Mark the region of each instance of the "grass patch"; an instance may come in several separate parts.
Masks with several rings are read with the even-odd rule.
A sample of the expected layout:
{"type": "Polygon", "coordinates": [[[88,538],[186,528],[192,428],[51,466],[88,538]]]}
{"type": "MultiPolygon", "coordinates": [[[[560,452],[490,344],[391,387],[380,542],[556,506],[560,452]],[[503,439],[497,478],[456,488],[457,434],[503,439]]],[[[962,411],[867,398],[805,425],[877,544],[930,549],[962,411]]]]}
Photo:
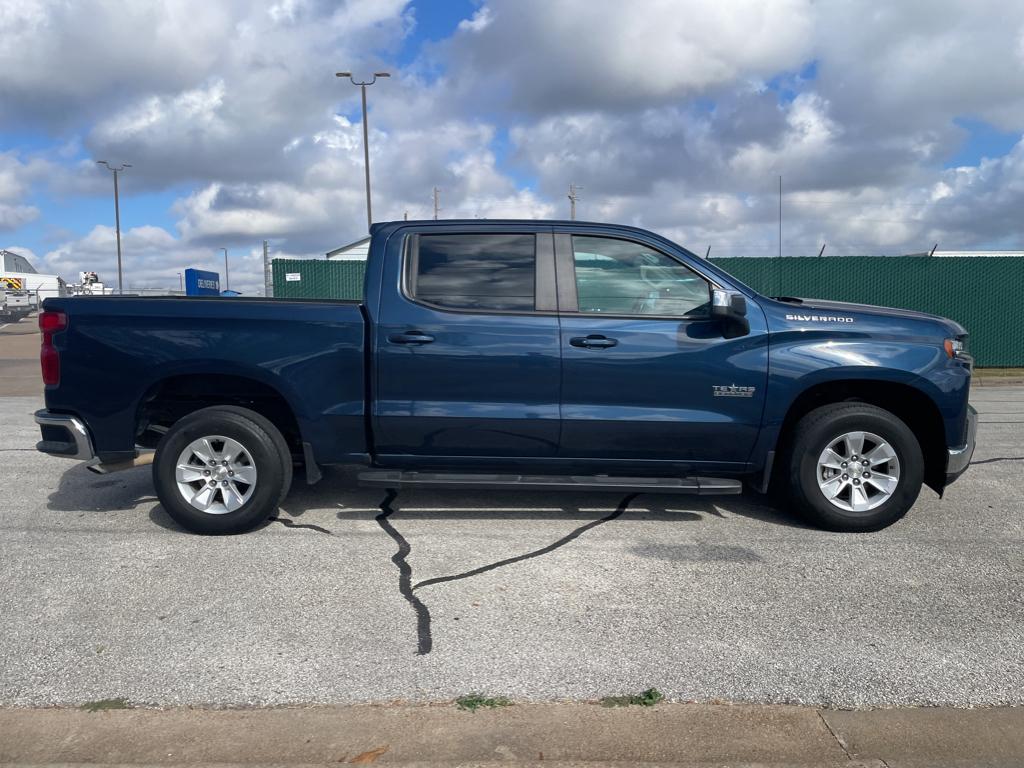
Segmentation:
{"type": "Polygon", "coordinates": [[[511,706],[514,702],[504,697],[486,697],[479,694],[472,693],[458,698],[454,701],[459,709],[473,711],[482,708],[494,708],[507,706],[511,706]]]}
{"type": "Polygon", "coordinates": [[[97,712],[101,711],[130,709],[131,705],[125,698],[120,697],[116,698],[103,699],[84,703],[79,708],[88,712],[97,712]]]}
{"type": "Polygon", "coordinates": [[[653,706],[664,699],[664,695],[655,688],[650,688],[638,694],[615,696],[608,696],[604,697],[600,700],[600,704],[605,707],[638,706],[644,706],[648,707],[653,706]]]}

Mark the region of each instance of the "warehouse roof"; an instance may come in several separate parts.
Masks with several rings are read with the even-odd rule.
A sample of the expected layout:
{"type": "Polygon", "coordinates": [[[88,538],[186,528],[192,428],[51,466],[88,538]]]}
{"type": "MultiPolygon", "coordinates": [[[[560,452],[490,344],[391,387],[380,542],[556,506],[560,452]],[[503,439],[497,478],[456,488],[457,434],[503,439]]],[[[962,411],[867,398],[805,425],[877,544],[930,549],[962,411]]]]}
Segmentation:
{"type": "Polygon", "coordinates": [[[328,259],[365,259],[367,254],[370,240],[368,236],[325,253],[328,259]]]}
{"type": "Polygon", "coordinates": [[[26,258],[16,253],[6,250],[0,250],[0,267],[3,271],[27,274],[36,274],[36,270],[31,265],[26,258]]]}
{"type": "Polygon", "coordinates": [[[935,257],[1024,257],[1024,250],[936,250],[933,255],[935,257]]]}

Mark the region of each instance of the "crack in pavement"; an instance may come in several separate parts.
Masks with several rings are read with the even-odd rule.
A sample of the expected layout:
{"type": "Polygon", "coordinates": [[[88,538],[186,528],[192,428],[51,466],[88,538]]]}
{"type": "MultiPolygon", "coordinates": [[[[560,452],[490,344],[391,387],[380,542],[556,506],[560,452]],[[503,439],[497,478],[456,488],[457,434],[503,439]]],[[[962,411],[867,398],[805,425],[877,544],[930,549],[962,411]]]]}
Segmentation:
{"type": "Polygon", "coordinates": [[[849,749],[845,741],[839,736],[825,717],[822,711],[817,709],[817,714],[821,722],[830,735],[834,738],[839,747],[843,750],[848,760],[853,760],[854,758],[849,749]]]}
{"type": "Polygon", "coordinates": [[[297,523],[290,519],[276,516],[273,516],[268,519],[272,522],[279,522],[287,528],[296,529],[308,529],[317,531],[329,535],[334,535],[330,530],[317,525],[297,523]]]}
{"type": "Polygon", "coordinates": [[[970,466],[1005,461],[1024,461],[1024,457],[996,457],[992,458],[979,460],[973,460],[970,462],[970,466]]]}
{"type": "Polygon", "coordinates": [[[413,593],[422,587],[465,579],[509,565],[542,556],[570,543],[587,531],[618,518],[627,510],[628,506],[639,494],[633,493],[626,495],[619,503],[613,512],[603,517],[580,526],[551,544],[539,549],[450,576],[444,576],[427,579],[412,585],[412,568],[408,561],[412,546],[388,519],[396,512],[391,505],[397,495],[396,491],[389,489],[385,498],[379,505],[382,512],[374,518],[380,526],[398,545],[398,549],[391,559],[399,571],[399,590],[403,597],[413,608],[417,618],[417,655],[427,655],[432,651],[433,645],[431,616],[428,606],[413,593]]]}
{"type": "Polygon", "coordinates": [[[427,579],[418,583],[413,587],[414,591],[422,587],[442,583],[460,580],[484,573],[498,568],[544,555],[571,542],[587,531],[619,517],[625,512],[628,504],[640,494],[632,493],[623,498],[615,510],[607,516],[597,519],[575,529],[565,536],[553,543],[542,548],[520,555],[505,559],[458,574],[427,579]]]}
{"type": "Polygon", "coordinates": [[[395,512],[391,505],[398,493],[390,488],[384,500],[379,505],[382,511],[375,519],[380,526],[398,545],[398,551],[390,558],[399,570],[399,589],[403,597],[414,609],[417,619],[417,655],[426,655],[431,652],[433,645],[430,613],[426,605],[413,594],[412,581],[412,569],[407,560],[412,548],[407,541],[387,519],[395,512]]]}

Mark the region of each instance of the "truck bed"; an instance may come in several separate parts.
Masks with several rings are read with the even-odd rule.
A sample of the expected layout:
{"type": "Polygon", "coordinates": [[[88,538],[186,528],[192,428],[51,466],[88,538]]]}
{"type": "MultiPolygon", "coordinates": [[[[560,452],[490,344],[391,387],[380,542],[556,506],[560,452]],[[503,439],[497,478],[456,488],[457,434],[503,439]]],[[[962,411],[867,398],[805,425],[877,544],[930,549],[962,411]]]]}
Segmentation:
{"type": "Polygon", "coordinates": [[[60,354],[61,382],[70,382],[66,391],[60,384],[45,389],[47,409],[79,413],[90,425],[96,453],[105,460],[116,460],[134,452],[136,415],[150,396],[162,387],[173,386],[186,393],[206,381],[222,390],[233,383],[256,382],[261,390],[268,388],[287,401],[306,441],[317,445],[317,460],[328,462],[351,460],[366,452],[365,420],[366,330],[363,307],[359,302],[238,298],[105,296],[46,299],[45,309],[66,313],[69,327],[53,337],[60,354]]]}

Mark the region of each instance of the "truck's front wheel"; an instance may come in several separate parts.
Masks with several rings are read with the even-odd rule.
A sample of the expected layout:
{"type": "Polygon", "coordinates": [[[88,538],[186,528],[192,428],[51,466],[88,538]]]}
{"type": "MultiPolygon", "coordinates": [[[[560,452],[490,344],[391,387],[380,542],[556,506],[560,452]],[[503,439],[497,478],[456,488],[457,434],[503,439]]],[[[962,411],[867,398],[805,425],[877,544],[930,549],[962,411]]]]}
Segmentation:
{"type": "Polygon", "coordinates": [[[291,456],[286,443],[278,430],[269,420],[250,410],[236,407],[220,406],[199,410],[176,422],[161,440],[157,448],[153,466],[153,478],[157,494],[164,508],[177,523],[191,531],[204,534],[229,534],[247,531],[265,521],[277,508],[290,486],[292,474],[291,456]]]}
{"type": "Polygon", "coordinates": [[[788,477],[790,491],[801,512],[815,525],[834,531],[875,531],[890,525],[900,519],[916,501],[923,481],[923,457],[917,438],[905,423],[888,411],[863,403],[839,403],[821,407],[805,415],[797,426],[788,456],[788,477]]]}

